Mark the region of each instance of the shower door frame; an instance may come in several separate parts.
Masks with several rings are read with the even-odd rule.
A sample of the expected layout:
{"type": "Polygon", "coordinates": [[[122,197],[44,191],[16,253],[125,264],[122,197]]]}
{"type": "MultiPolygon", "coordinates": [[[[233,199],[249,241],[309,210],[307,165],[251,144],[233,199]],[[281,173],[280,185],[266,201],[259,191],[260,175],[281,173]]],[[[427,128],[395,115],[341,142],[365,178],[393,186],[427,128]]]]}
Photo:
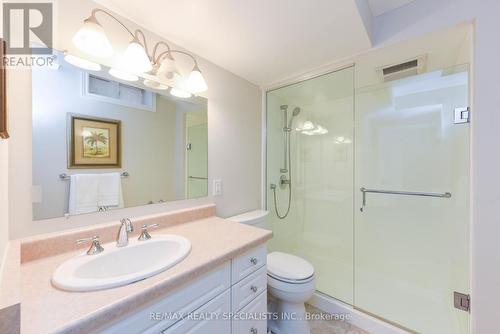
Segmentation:
{"type": "MultiPolygon", "coordinates": [[[[261,191],[262,199],[261,203],[262,207],[268,210],[268,191],[267,187],[268,183],[267,162],[267,144],[268,136],[267,131],[268,107],[268,93],[283,88],[311,80],[326,75],[347,69],[352,67],[354,71],[353,91],[353,118],[355,118],[356,106],[356,62],[346,62],[346,63],[302,76],[290,79],[282,83],[266,87],[262,89],[262,163],[262,193],[261,191]]],[[[384,334],[393,334],[416,333],[411,330],[389,320],[370,313],[353,305],[347,304],[331,296],[325,294],[320,291],[316,290],[311,300],[313,305],[321,306],[324,311],[334,313],[348,312],[352,314],[351,322],[355,325],[358,323],[366,325],[368,321],[372,329],[384,334]]],[[[472,254],[473,216],[473,195],[472,190],[474,186],[473,177],[473,156],[474,126],[473,117],[470,117],[469,122],[470,130],[469,145],[468,149],[469,153],[469,220],[468,224],[469,242],[467,246],[469,257],[469,271],[468,275],[469,285],[469,296],[471,300],[474,294],[473,287],[473,258],[472,254]]],[[[474,62],[471,60],[468,64],[468,102],[471,113],[474,109],[475,103],[473,94],[474,86],[473,76],[474,70],[474,62]]],[[[475,334],[473,327],[474,314],[469,305],[469,334],[475,334]]],[[[356,130],[353,123],[353,143],[356,139],[356,130]]],[[[353,171],[356,171],[356,162],[354,158],[353,163],[353,171]]],[[[353,211],[355,207],[356,196],[353,196],[353,211]]],[[[353,217],[353,230],[355,222],[353,217]]],[[[356,145],[352,148],[355,152],[356,145]]]]}

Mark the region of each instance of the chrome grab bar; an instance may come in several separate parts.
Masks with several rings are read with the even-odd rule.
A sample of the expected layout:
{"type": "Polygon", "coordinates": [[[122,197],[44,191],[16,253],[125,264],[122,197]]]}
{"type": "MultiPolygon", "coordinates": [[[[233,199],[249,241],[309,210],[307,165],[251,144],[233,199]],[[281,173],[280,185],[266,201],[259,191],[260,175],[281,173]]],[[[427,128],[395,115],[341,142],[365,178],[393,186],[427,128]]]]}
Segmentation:
{"type": "Polygon", "coordinates": [[[452,194],[449,192],[442,193],[422,192],[399,191],[389,190],[369,189],[363,187],[359,188],[363,195],[362,200],[362,206],[360,209],[361,213],[366,205],[366,193],[392,194],[393,195],[413,196],[430,197],[447,198],[451,198],[452,194]]]}

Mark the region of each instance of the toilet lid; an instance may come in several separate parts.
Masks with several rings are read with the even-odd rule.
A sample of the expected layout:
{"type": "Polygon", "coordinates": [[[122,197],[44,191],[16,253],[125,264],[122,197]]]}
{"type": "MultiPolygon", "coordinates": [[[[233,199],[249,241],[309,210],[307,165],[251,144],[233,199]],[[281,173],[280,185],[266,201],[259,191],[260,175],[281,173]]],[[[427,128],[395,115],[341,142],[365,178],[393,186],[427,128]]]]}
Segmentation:
{"type": "Polygon", "coordinates": [[[290,254],[279,252],[273,252],[267,255],[267,269],[269,274],[273,276],[287,280],[305,280],[312,277],[314,274],[314,268],[310,263],[303,259],[299,257],[290,254]]]}

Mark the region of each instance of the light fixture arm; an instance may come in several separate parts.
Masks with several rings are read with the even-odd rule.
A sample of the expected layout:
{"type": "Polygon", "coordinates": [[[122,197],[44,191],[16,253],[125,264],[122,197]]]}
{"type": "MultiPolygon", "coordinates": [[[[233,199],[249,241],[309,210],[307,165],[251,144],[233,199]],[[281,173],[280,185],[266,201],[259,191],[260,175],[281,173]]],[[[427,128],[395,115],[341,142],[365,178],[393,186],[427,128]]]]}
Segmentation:
{"type": "Polygon", "coordinates": [[[198,63],[196,59],[196,58],[187,52],[180,50],[173,50],[169,49],[168,51],[165,51],[160,54],[157,59],[159,63],[165,56],[169,56],[172,57],[171,54],[172,53],[179,53],[187,56],[193,60],[194,64],[194,69],[200,70],[199,69],[198,63]]]}
{"type": "MultiPolygon", "coordinates": [[[[164,54],[170,54],[171,50],[170,46],[165,42],[163,41],[159,41],[161,42],[157,42],[154,47],[152,57],[155,64],[159,64],[159,62],[164,54]],[[156,57],[156,52],[157,54],[158,48],[162,45],[164,45],[167,49],[168,50],[158,55],[158,57],[156,57]]],[[[170,56],[171,58],[171,55],[170,56]]]]}
{"type": "MultiPolygon", "coordinates": [[[[124,51],[122,61],[127,68],[125,72],[136,73],[144,73],[151,76],[164,75],[168,79],[172,79],[176,74],[186,81],[189,91],[189,97],[193,93],[206,91],[208,87],[201,73],[197,60],[193,55],[186,51],[172,49],[168,43],[161,40],[155,43],[150,53],[146,36],[143,30],[139,29],[132,30],[119,18],[106,10],[99,8],[93,8],[89,17],[84,20],[84,25],[77,32],[73,38],[73,42],[77,48],[86,53],[99,57],[105,57],[110,58],[113,54],[113,47],[110,42],[103,27],[97,19],[97,15],[102,13],[118,23],[120,27],[124,29],[132,39],[124,51]],[[187,78],[182,78],[182,74],[178,70],[173,57],[173,53],[180,54],[186,56],[192,60],[194,65],[187,78]],[[162,46],[167,50],[160,52],[162,46]]],[[[187,92],[179,92],[184,89],[178,89],[177,95],[171,91],[172,96],[187,97],[187,92]]],[[[123,79],[114,68],[110,68],[110,74],[123,79]]],[[[134,75],[135,81],[139,78],[134,75]]]]}
{"type": "Polygon", "coordinates": [[[135,36],[134,40],[136,40],[141,44],[140,39],[139,41],[139,36],[141,36],[143,40],[143,44],[145,51],[148,56],[151,62],[152,59],[153,61],[153,57],[149,53],[147,41],[145,35],[143,31],[139,29],[136,29],[135,32],[134,36],[135,36]]]}
{"type": "Polygon", "coordinates": [[[117,18],[113,15],[106,11],[98,8],[94,8],[91,13],[91,16],[86,20],[91,20],[96,22],[98,23],[96,16],[97,13],[103,13],[110,17],[126,30],[132,37],[134,39],[136,39],[136,35],[123,23],[117,18]]]}

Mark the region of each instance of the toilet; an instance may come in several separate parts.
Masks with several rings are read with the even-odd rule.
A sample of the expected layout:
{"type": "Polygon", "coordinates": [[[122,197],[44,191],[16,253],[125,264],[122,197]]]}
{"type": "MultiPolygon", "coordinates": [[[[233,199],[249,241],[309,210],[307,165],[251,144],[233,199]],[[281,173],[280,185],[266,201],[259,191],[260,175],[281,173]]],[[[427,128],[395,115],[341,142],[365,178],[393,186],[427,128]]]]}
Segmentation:
{"type": "MultiPolygon", "coordinates": [[[[297,256],[291,254],[280,252],[273,252],[267,255],[267,267],[268,291],[276,300],[276,305],[269,311],[274,312],[269,321],[268,326],[271,331],[276,334],[309,334],[310,330],[309,325],[305,316],[305,303],[312,295],[315,289],[315,282],[314,267],[307,261],[297,256]]],[[[227,219],[232,221],[251,225],[262,228],[267,228],[266,223],[266,217],[269,212],[262,210],[256,210],[228,218],[227,219]]]]}
{"type": "Polygon", "coordinates": [[[268,292],[277,299],[277,303],[275,312],[278,318],[270,322],[269,326],[272,331],[277,334],[310,334],[309,325],[305,316],[305,303],[312,295],[315,289],[315,279],[313,266],[305,260],[295,255],[279,252],[271,252],[267,257],[268,292]]]}

